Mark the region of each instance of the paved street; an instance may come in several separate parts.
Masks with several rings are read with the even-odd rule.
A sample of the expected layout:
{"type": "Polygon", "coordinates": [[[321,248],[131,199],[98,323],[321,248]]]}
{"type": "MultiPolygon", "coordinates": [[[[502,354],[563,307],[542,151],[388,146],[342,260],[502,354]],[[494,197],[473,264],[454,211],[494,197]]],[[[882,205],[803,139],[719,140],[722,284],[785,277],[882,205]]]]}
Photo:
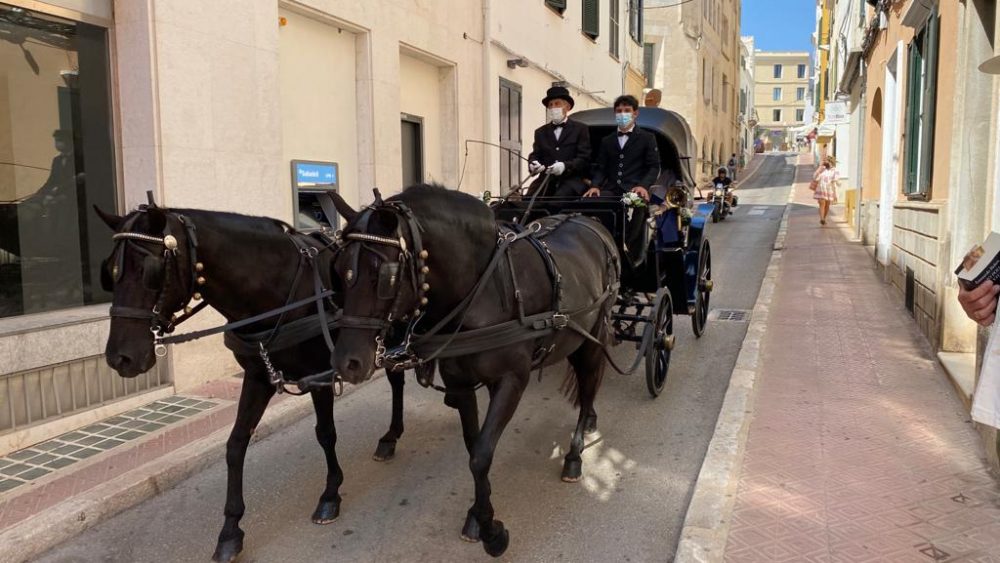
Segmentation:
{"type": "MultiPolygon", "coordinates": [[[[495,509],[512,534],[506,561],[662,561],[670,559],[747,324],[739,322],[711,322],[703,339],[693,338],[688,317],[675,318],[678,340],[666,388],[658,400],[649,399],[641,374],[628,377],[609,374],[598,397],[599,432],[584,454],[584,481],[573,486],[559,481],[561,458],[576,420],[574,410],[560,395],[561,367],[550,368],[541,382],[533,382],[500,444],[491,474],[495,509]]],[[[380,465],[369,458],[388,421],[388,384],[378,380],[337,403],[338,451],[346,475],[341,519],[327,527],[308,522],[324,480],[325,467],[308,418],[250,447],[247,465],[247,514],[241,525],[247,534],[243,561],[464,561],[488,559],[480,546],[462,542],[458,535],[472,496],[472,481],[456,412],[442,405],[440,394],[409,384],[406,393],[406,430],[393,461],[380,465]]],[[[93,561],[208,561],[222,520],[226,465],[220,461],[174,488],[98,526],[39,559],[48,562],[93,561]]],[[[794,172],[794,156],[769,155],[742,189],[736,216],[711,227],[715,289],[712,308],[751,310],[769,258],[794,172]]],[[[615,351],[621,362],[631,359],[631,350],[624,344],[615,351]]]]}

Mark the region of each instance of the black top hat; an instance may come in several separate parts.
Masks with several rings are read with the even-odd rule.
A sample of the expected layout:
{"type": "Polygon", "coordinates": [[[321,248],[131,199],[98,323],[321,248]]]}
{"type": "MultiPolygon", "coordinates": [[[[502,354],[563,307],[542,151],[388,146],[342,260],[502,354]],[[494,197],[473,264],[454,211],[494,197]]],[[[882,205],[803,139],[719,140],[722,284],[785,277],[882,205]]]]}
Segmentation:
{"type": "Polygon", "coordinates": [[[567,88],[560,86],[553,86],[548,89],[545,97],[542,101],[543,105],[547,106],[549,102],[555,99],[562,99],[567,101],[570,105],[571,110],[575,104],[575,103],[567,88]]]}

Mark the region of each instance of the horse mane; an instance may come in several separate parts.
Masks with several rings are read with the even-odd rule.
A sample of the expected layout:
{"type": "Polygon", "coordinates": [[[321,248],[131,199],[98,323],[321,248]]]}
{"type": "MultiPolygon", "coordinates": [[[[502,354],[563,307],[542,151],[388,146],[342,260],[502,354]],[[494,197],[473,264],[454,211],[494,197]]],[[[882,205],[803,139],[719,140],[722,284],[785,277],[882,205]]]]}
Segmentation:
{"type": "Polygon", "coordinates": [[[471,234],[479,234],[488,233],[491,238],[496,235],[496,221],[492,211],[477,198],[469,194],[433,183],[423,183],[407,187],[401,193],[389,198],[389,201],[400,201],[412,209],[424,222],[436,219],[446,223],[452,228],[461,230],[471,234]],[[442,210],[448,210],[447,214],[442,214],[442,210]]]}

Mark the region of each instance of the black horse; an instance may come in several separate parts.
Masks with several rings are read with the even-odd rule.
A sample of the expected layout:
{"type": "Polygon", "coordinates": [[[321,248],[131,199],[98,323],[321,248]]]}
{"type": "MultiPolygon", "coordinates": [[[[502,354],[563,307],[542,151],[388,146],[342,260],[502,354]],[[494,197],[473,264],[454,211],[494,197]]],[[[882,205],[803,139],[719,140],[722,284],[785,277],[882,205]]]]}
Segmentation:
{"type": "MultiPolygon", "coordinates": [[[[113,285],[112,320],[105,354],[109,365],[123,377],[131,378],[152,368],[156,361],[152,325],[164,326],[194,298],[210,304],[230,322],[244,320],[315,294],[311,272],[299,272],[305,246],[318,249],[310,267],[316,269],[323,287],[331,288],[331,252],[322,250],[321,242],[296,232],[286,224],[274,219],[189,209],[167,209],[150,206],[123,217],[97,212],[115,233],[116,245],[101,274],[113,285]]],[[[213,558],[217,561],[231,561],[242,551],[244,533],[238,525],[245,511],[243,496],[243,466],[250,438],[275,390],[261,355],[252,349],[233,353],[245,372],[235,422],[226,446],[228,479],[225,520],[213,558]]],[[[339,515],[343,474],[335,454],[336,434],[333,416],[334,395],[330,387],[310,390],[316,416],[316,437],[324,451],[328,469],[326,485],[311,520],[319,525],[333,522],[339,515]]],[[[331,356],[317,325],[307,340],[269,353],[269,361],[291,381],[330,369],[331,356]]],[[[374,457],[378,462],[392,457],[403,430],[403,371],[388,371],[392,391],[392,419],[388,432],[380,439],[374,457]]],[[[317,311],[313,303],[288,312],[280,320],[289,326],[317,311]]],[[[243,328],[249,333],[270,331],[278,321],[274,317],[243,328]]]]}
{"type": "MultiPolygon", "coordinates": [[[[333,265],[343,284],[344,319],[391,321],[410,317],[416,337],[411,345],[420,349],[420,333],[428,339],[438,324],[445,345],[425,347],[426,351],[443,350],[438,362],[445,391],[445,403],[459,411],[475,486],[475,502],[469,511],[461,535],[468,540],[482,539],[485,552],[497,557],[506,550],[510,536],[500,520],[495,520],[488,474],[499,438],[514,413],[533,369],[568,358],[572,370],[567,376],[580,407],[579,419],[563,466],[562,480],[573,483],[581,478],[583,434],[596,426],[594,401],[605,367],[604,347],[610,339],[607,323],[619,282],[620,268],[618,251],[609,233],[596,222],[584,217],[555,216],[539,222],[539,242],[517,237],[516,233],[501,229],[487,206],[471,196],[437,186],[419,185],[359,212],[343,212],[350,222],[342,234],[342,248],[333,265]],[[547,332],[545,337],[448,357],[448,335],[522,320],[552,310],[555,302],[565,315],[558,324],[567,328],[547,332]],[[480,429],[475,388],[482,384],[489,390],[490,400],[485,419],[480,429]]],[[[382,331],[342,323],[333,363],[345,381],[356,383],[370,377],[378,361],[392,361],[394,352],[385,350],[382,331]]]]}

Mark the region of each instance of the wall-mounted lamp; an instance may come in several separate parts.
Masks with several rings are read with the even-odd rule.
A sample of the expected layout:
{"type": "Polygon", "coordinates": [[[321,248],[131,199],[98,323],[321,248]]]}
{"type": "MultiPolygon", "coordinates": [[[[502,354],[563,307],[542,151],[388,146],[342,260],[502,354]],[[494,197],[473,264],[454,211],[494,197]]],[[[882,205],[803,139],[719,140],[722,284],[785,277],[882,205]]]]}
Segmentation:
{"type": "Polygon", "coordinates": [[[517,58],[515,59],[508,59],[506,62],[508,68],[513,69],[516,67],[520,67],[523,68],[528,66],[527,60],[523,58],[517,58]]]}

